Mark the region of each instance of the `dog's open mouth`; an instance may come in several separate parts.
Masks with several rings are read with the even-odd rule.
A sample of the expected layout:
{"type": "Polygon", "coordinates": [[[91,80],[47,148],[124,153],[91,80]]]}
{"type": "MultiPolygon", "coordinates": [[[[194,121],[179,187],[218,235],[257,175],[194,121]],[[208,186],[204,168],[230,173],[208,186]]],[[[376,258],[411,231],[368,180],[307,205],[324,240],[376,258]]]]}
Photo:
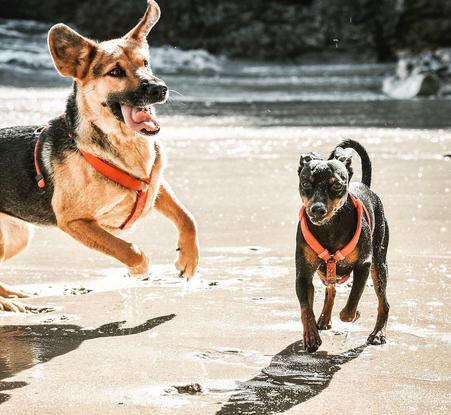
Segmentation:
{"type": "Polygon", "coordinates": [[[154,114],[152,114],[150,107],[136,107],[124,104],[120,104],[120,107],[124,122],[132,129],[135,131],[147,133],[154,134],[158,132],[160,128],[159,124],[154,114]]]}

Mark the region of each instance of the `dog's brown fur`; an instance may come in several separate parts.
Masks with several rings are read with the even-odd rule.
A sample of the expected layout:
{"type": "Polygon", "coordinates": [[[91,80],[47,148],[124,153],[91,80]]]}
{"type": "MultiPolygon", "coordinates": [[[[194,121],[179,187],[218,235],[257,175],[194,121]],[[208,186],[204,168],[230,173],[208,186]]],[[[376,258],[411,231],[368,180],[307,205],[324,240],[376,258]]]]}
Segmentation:
{"type": "MultiPolygon", "coordinates": [[[[106,104],[108,94],[135,89],[143,78],[155,78],[148,67],[149,54],[146,36],[160,17],[160,9],[153,0],[149,0],[145,15],[138,25],[121,39],[98,43],[83,37],[63,24],[55,25],[49,32],[48,43],[55,66],[61,75],[74,77],[77,88],[77,105],[80,117],[75,133],[78,147],[126,171],[131,175],[143,179],[150,179],[150,193],[143,217],[154,208],[174,223],[179,232],[177,268],[188,280],[193,276],[198,266],[199,252],[196,224],[193,217],[178,200],[163,177],[166,160],[162,146],[157,140],[134,131],[115,117],[106,104]],[[121,79],[103,75],[118,66],[126,70],[127,78],[121,79]],[[102,145],[92,138],[102,134],[102,145]]],[[[79,152],[70,154],[62,160],[50,162],[42,151],[43,164],[52,172],[54,187],[52,205],[59,227],[84,245],[114,257],[127,266],[131,275],[140,276],[148,273],[149,261],[145,254],[136,246],[117,236],[119,227],[127,218],[135,205],[136,193],[107,180],[93,169],[79,152]]],[[[0,218],[0,258],[5,260],[17,254],[27,246],[29,238],[29,226],[21,221],[2,214],[0,218]]],[[[27,311],[25,307],[6,298],[15,296],[20,297],[26,294],[0,285],[0,310],[27,311]]]]}

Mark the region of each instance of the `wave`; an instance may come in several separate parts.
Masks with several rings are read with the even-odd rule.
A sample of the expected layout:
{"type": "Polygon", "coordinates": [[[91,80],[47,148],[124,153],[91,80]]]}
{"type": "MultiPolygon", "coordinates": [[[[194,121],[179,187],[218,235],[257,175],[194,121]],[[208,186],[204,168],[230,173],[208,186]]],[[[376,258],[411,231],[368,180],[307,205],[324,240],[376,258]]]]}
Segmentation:
{"type": "Polygon", "coordinates": [[[150,57],[152,67],[155,71],[169,74],[176,73],[187,73],[191,72],[198,73],[218,73],[222,71],[226,59],[223,57],[214,56],[205,50],[200,49],[190,50],[184,50],[170,46],[164,46],[160,47],[155,47],[150,49],[151,52],[150,57]]]}
{"type": "MultiPolygon", "coordinates": [[[[23,72],[32,72],[38,70],[55,70],[47,47],[47,33],[52,24],[26,20],[12,20],[0,19],[0,70],[7,70],[23,72]]],[[[221,71],[225,58],[212,55],[204,50],[184,50],[169,46],[153,47],[150,50],[152,68],[157,73],[168,73],[172,74],[183,73],[215,73],[221,71]]]]}
{"type": "MultiPolygon", "coordinates": [[[[204,103],[208,105],[215,103],[230,105],[244,103],[275,103],[326,101],[347,101],[351,102],[378,101],[386,99],[381,90],[383,77],[395,67],[393,65],[367,64],[320,64],[306,63],[302,64],[270,63],[235,60],[213,55],[204,50],[184,50],[170,45],[150,48],[150,62],[155,73],[166,81],[172,92],[170,100],[174,103],[204,103]]],[[[52,24],[25,20],[0,20],[0,85],[23,87],[53,87],[67,85],[71,82],[66,78],[59,77],[53,65],[47,46],[47,33],[52,24]]]]}

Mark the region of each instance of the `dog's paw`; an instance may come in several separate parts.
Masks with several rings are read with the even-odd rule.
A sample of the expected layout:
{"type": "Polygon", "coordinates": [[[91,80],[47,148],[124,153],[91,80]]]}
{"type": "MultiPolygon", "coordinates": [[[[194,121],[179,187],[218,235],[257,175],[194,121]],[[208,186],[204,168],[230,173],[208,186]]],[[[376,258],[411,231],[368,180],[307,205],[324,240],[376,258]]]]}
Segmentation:
{"type": "Polygon", "coordinates": [[[196,272],[198,266],[199,260],[199,247],[196,239],[190,243],[179,244],[178,253],[175,263],[176,268],[180,273],[180,277],[185,277],[188,281],[193,277],[196,272]]]}
{"type": "Polygon", "coordinates": [[[316,327],[317,325],[318,330],[327,330],[331,329],[332,325],[332,323],[330,319],[326,319],[322,314],[319,318],[316,327]]]}
{"type": "Polygon", "coordinates": [[[386,343],[386,339],[385,334],[381,329],[380,331],[371,333],[367,340],[367,344],[372,345],[381,345],[386,343]]]}
{"type": "Polygon", "coordinates": [[[138,278],[143,278],[148,276],[149,274],[149,260],[147,256],[143,253],[141,252],[140,254],[141,258],[139,263],[137,265],[131,266],[128,267],[128,272],[130,276],[138,278]]]}
{"type": "Polygon", "coordinates": [[[349,311],[345,308],[340,312],[340,320],[344,322],[354,322],[358,320],[360,316],[360,312],[358,310],[354,313],[349,311]]]}
{"type": "Polygon", "coordinates": [[[31,294],[25,292],[20,290],[14,289],[7,285],[2,283],[0,283],[0,296],[6,298],[10,299],[15,298],[24,298],[31,297],[31,294]]]}
{"type": "Polygon", "coordinates": [[[21,303],[17,301],[13,301],[8,299],[2,298],[0,298],[0,311],[9,311],[11,312],[22,313],[37,312],[38,308],[24,304],[21,303]]]}
{"type": "Polygon", "coordinates": [[[309,353],[312,353],[318,350],[318,349],[322,343],[321,339],[319,335],[318,330],[315,325],[310,325],[304,330],[303,341],[304,345],[304,349],[309,353]]]}

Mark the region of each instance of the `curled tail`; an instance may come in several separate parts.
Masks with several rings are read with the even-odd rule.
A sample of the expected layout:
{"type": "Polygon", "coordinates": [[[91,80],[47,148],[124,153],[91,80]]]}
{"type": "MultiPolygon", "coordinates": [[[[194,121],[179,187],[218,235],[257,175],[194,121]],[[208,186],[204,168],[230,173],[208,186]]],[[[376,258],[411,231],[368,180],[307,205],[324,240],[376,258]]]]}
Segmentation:
{"type": "MultiPolygon", "coordinates": [[[[350,148],[356,151],[359,156],[361,160],[362,170],[362,183],[369,187],[371,186],[372,171],[372,167],[370,159],[368,154],[364,147],[358,142],[350,139],[346,139],[339,144],[336,148],[342,148],[343,149],[350,148]]],[[[331,154],[329,158],[330,159],[334,158],[335,154],[335,149],[331,154]]]]}

